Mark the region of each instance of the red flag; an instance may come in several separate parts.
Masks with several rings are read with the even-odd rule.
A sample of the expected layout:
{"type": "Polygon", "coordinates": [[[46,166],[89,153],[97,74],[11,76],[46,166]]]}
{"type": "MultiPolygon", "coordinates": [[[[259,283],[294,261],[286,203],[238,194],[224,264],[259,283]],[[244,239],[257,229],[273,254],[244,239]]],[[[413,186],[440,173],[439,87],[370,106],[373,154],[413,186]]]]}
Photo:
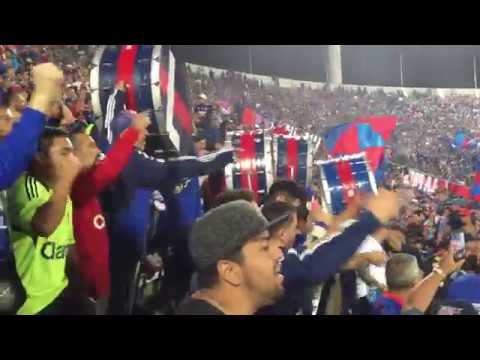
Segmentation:
{"type": "Polygon", "coordinates": [[[464,185],[457,184],[453,183],[450,183],[449,186],[449,191],[455,195],[463,198],[468,200],[471,196],[470,195],[470,188],[464,185]]]}

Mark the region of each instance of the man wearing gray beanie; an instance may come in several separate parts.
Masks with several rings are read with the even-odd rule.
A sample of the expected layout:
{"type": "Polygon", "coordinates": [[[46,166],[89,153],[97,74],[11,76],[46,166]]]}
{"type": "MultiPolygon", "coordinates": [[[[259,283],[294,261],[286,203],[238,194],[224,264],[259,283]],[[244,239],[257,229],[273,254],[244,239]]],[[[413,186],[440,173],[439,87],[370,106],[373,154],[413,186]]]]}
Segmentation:
{"type": "Polygon", "coordinates": [[[189,246],[192,257],[198,272],[198,280],[200,289],[178,307],[176,313],[180,315],[252,315],[261,307],[273,304],[283,296],[283,277],[280,273],[280,266],[283,256],[280,250],[272,252],[269,248],[269,236],[268,229],[283,219],[277,219],[269,223],[259,211],[243,200],[239,200],[218,207],[212,210],[196,222],[192,230],[189,246]]]}

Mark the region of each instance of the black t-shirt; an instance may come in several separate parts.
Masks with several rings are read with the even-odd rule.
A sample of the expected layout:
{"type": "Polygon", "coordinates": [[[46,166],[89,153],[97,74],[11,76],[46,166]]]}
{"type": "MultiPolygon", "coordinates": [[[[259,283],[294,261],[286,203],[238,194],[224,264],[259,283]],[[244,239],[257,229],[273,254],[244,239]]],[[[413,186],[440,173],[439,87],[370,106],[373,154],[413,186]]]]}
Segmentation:
{"type": "Polygon", "coordinates": [[[175,315],[217,315],[215,316],[221,315],[225,315],[223,312],[209,303],[203,300],[189,298],[183,302],[176,310],[175,315]]]}

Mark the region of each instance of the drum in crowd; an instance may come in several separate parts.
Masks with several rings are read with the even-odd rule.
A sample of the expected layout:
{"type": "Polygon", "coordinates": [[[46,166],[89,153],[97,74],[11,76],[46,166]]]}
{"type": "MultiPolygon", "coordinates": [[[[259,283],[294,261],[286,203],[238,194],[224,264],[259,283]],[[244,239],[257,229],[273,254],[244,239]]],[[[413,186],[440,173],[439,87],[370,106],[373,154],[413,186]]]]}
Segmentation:
{"type": "Polygon", "coordinates": [[[273,163],[271,147],[271,136],[260,130],[247,132],[243,131],[231,132],[227,133],[226,140],[226,145],[232,147],[235,151],[235,159],[234,163],[228,165],[225,170],[225,175],[227,188],[235,190],[243,189],[246,190],[251,190],[255,193],[257,202],[263,204],[268,194],[268,190],[273,183],[273,163]]]}
{"type": "Polygon", "coordinates": [[[90,84],[92,96],[92,105],[97,121],[97,126],[103,129],[103,122],[108,113],[113,111],[113,106],[107,107],[108,99],[113,92],[117,83],[123,81],[126,87],[126,103],[127,109],[139,112],[149,112],[152,122],[150,132],[157,134],[167,134],[176,150],[180,150],[182,133],[177,129],[174,120],[175,84],[175,59],[169,45],[114,45],[100,47],[97,51],[92,62],[93,67],[90,74],[90,84]]]}
{"type": "Polygon", "coordinates": [[[374,175],[363,153],[345,156],[329,160],[316,162],[316,166],[320,168],[320,187],[322,199],[322,205],[324,210],[336,215],[345,210],[350,198],[351,198],[358,192],[377,193],[377,187],[374,175]]]}
{"type": "Polygon", "coordinates": [[[275,175],[276,179],[287,179],[295,181],[300,185],[306,187],[311,185],[312,181],[313,158],[315,149],[312,136],[306,134],[303,136],[281,135],[274,136],[273,141],[273,151],[275,170],[275,175]]]}

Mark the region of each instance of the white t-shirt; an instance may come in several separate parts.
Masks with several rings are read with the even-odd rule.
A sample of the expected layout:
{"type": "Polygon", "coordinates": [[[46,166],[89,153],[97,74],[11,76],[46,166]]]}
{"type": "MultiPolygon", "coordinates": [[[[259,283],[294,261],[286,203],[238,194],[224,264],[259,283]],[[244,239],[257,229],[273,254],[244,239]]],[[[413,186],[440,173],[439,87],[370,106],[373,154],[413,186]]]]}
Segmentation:
{"type": "MultiPolygon", "coordinates": [[[[375,238],[370,235],[368,235],[357,251],[357,254],[369,253],[370,252],[385,252],[380,244],[375,238]]],[[[371,276],[379,283],[386,286],[386,266],[378,266],[371,264],[368,266],[368,270],[371,276]]],[[[358,298],[364,297],[368,295],[369,286],[361,279],[357,276],[357,294],[358,298]]]]}

